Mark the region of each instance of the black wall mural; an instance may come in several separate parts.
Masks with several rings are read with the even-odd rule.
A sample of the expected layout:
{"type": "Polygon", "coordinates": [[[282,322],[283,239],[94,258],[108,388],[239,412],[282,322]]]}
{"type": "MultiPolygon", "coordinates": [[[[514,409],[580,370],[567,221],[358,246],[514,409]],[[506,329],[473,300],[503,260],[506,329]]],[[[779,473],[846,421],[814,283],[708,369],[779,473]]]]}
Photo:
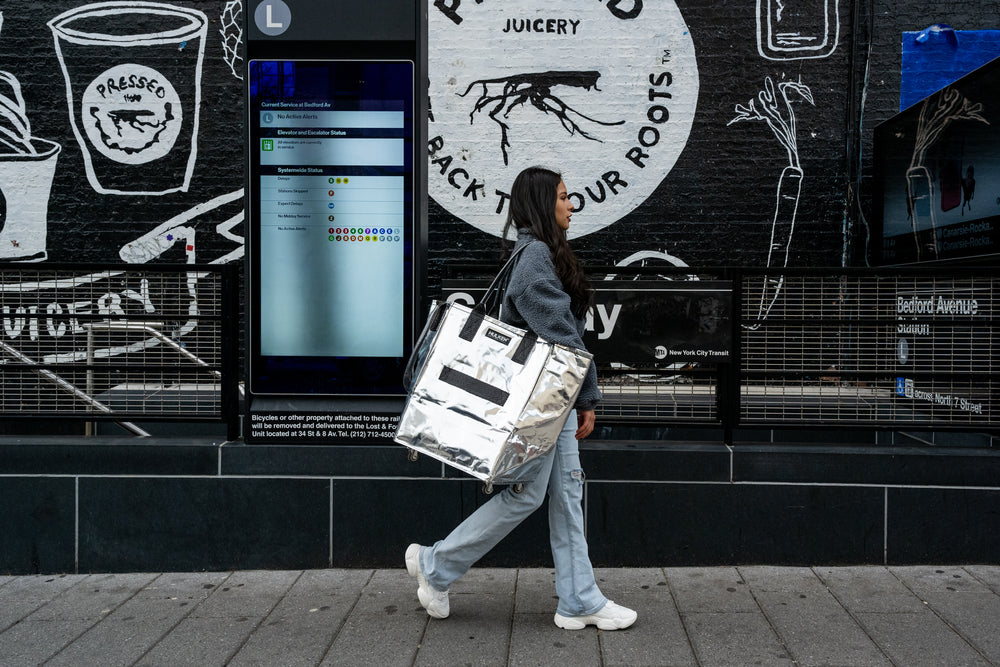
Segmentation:
{"type": "MultiPolygon", "coordinates": [[[[1000,9],[984,1],[951,10],[930,2],[759,1],[708,3],[689,0],[527,3],[429,0],[431,68],[430,285],[436,288],[445,262],[494,262],[508,183],[525,163],[543,163],[562,170],[580,211],[574,218],[574,243],[588,263],[614,264],[639,257],[689,265],[808,266],[863,263],[871,127],[898,109],[900,34],[940,21],[967,30],[998,26],[1000,9]]],[[[242,16],[250,0],[211,0],[167,3],[34,1],[4,2],[0,34],[0,259],[111,262],[232,262],[243,257],[243,145],[242,16]]]]}
{"type": "Polygon", "coordinates": [[[439,3],[430,10],[431,175],[431,282],[449,261],[496,261],[498,234],[505,216],[504,196],[514,175],[526,164],[540,163],[561,170],[578,210],[570,234],[587,264],[608,264],[657,261],[678,265],[840,266],[846,255],[845,207],[848,169],[847,135],[851,74],[851,14],[835,1],[715,3],[667,0],[663,2],[550,3],[544,8],[526,3],[439,3]]]}
{"type": "MultiPolygon", "coordinates": [[[[0,184],[5,197],[29,196],[30,218],[4,232],[0,259],[44,259],[57,262],[226,262],[242,258],[243,117],[240,69],[240,2],[147,3],[129,2],[50,2],[4,2],[0,42],[0,68],[19,84],[24,103],[13,113],[0,113],[16,129],[30,129],[30,145],[18,159],[17,182],[0,184]]],[[[3,137],[18,133],[0,128],[3,137]]]]}

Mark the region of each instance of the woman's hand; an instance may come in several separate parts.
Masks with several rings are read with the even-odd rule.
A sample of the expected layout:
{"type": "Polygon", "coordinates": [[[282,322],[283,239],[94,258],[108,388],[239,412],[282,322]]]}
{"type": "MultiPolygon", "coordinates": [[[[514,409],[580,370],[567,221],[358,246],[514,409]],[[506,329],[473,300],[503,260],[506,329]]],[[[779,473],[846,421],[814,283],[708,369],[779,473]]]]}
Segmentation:
{"type": "Polygon", "coordinates": [[[581,440],[589,436],[593,431],[595,423],[595,412],[592,410],[577,410],[578,428],[576,432],[576,439],[581,440]]]}

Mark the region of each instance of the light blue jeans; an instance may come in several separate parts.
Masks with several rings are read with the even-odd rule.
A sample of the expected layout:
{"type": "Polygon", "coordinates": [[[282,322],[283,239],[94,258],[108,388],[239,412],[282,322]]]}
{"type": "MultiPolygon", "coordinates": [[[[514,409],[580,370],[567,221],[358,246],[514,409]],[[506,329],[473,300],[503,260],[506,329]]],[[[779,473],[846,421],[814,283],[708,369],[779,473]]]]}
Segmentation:
{"type": "Polygon", "coordinates": [[[444,591],[526,518],[542,505],[547,491],[549,498],[549,519],[550,541],[554,561],[556,592],[559,600],[557,610],[562,616],[581,616],[598,612],[607,602],[596,583],[585,537],[582,507],[584,477],[580,463],[578,442],[575,437],[577,422],[575,409],[570,414],[553,451],[543,457],[536,480],[524,484],[523,490],[517,494],[509,486],[469,516],[444,539],[429,547],[423,547],[420,552],[421,568],[428,582],[436,589],[444,591]]]}

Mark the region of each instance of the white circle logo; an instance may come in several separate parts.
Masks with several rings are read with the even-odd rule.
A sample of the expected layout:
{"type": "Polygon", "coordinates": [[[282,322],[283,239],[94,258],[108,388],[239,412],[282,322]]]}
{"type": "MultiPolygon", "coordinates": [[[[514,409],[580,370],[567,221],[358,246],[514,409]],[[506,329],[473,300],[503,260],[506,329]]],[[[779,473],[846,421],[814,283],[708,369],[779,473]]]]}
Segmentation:
{"type": "Polygon", "coordinates": [[[507,193],[516,173],[537,163],[561,171],[576,208],[569,237],[579,237],[598,230],[624,217],[647,199],[670,172],[687,141],[694,118],[698,94],[698,77],[693,42],[674,0],[643,4],[642,0],[611,0],[605,3],[529,6],[523,3],[488,3],[434,2],[430,9],[429,30],[434,49],[429,54],[430,95],[429,194],[451,213],[483,231],[499,236],[506,216],[507,193]]]}
{"type": "Polygon", "coordinates": [[[288,28],[291,22],[291,11],[288,5],[282,0],[266,0],[258,5],[254,13],[256,26],[264,34],[270,36],[277,36],[283,34],[288,28]]]}
{"type": "Polygon", "coordinates": [[[654,355],[656,359],[662,360],[662,359],[666,358],[668,350],[663,346],[656,346],[654,351],[654,355]]]}
{"type": "Polygon", "coordinates": [[[156,70],[139,64],[123,64],[111,68],[92,81],[83,94],[80,111],[82,123],[92,146],[101,154],[116,162],[128,164],[144,164],[165,156],[171,151],[180,132],[182,121],[182,110],[179,96],[170,82],[156,70]]]}

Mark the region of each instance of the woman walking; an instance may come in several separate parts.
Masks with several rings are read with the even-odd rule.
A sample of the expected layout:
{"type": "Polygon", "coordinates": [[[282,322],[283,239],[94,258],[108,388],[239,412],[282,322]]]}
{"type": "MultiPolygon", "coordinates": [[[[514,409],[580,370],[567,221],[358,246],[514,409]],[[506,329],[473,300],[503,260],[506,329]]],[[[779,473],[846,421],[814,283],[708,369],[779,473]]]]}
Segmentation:
{"type": "MultiPolygon", "coordinates": [[[[411,543],[405,553],[406,570],[418,580],[418,600],[432,618],[446,618],[450,614],[448,587],[540,506],[548,493],[550,541],[554,561],[558,602],[554,620],[558,627],[575,631],[592,624],[603,630],[627,629],[637,618],[636,612],[606,599],[595,581],[584,532],[582,505],[584,475],[580,465],[578,442],[592,433],[595,421],[594,408],[600,399],[595,367],[591,365],[575,404],[553,450],[542,459],[537,478],[525,484],[519,493],[509,486],[469,516],[444,539],[429,547],[411,543]]],[[[511,189],[508,216],[503,235],[505,241],[511,226],[517,230],[515,250],[524,246],[513,269],[502,301],[501,318],[504,322],[530,330],[547,341],[584,349],[582,338],[585,316],[593,301],[590,285],[566,238],[574,208],[559,173],[539,167],[528,167],[517,176],[511,189]]]]}

